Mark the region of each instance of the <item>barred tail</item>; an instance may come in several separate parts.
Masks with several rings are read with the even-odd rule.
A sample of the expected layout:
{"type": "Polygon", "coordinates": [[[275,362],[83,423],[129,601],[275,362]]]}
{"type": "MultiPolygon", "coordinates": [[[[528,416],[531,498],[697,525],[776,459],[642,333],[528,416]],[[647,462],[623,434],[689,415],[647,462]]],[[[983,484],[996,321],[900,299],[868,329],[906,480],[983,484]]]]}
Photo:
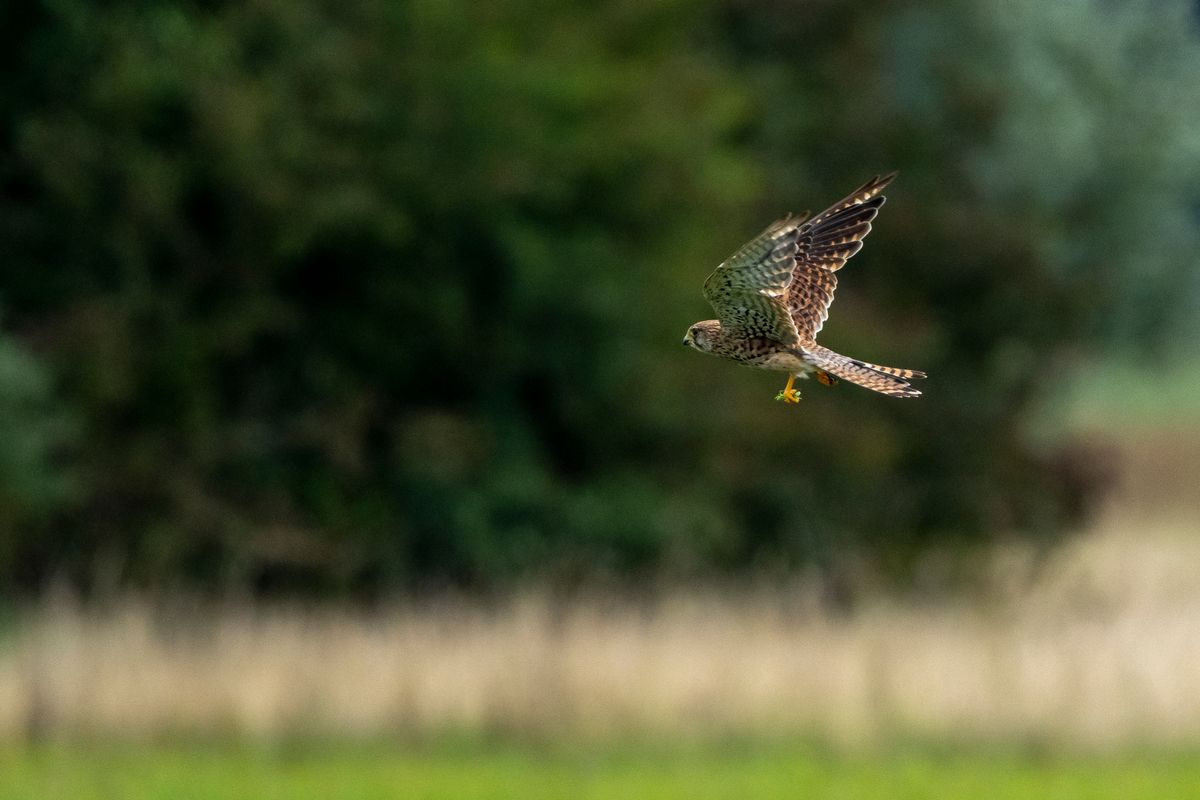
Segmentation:
{"type": "Polygon", "coordinates": [[[822,370],[871,390],[895,397],[917,397],[922,393],[910,386],[909,379],[926,378],[925,373],[916,370],[902,369],[877,365],[844,356],[819,345],[809,344],[802,347],[805,360],[822,370]]]}

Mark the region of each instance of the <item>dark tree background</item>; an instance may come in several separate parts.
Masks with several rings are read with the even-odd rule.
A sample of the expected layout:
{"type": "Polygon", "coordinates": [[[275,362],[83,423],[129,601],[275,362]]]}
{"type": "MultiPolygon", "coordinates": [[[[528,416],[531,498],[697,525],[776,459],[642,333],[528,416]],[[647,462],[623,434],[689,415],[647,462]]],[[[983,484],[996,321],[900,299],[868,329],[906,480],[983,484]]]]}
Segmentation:
{"type": "Polygon", "coordinates": [[[943,539],[1060,532],[1079,517],[1096,464],[1028,436],[1031,417],[1075,357],[1126,342],[1148,351],[1183,330],[1197,293],[1200,42],[1189,3],[1163,2],[1146,9],[1091,2],[802,2],[735,0],[597,3],[265,0],[247,4],[55,1],[5,7],[0,99],[0,586],[20,593],[62,579],[93,589],[202,587],[335,593],[507,585],[518,578],[675,577],[835,566],[843,553],[902,557],[943,539]],[[698,289],[711,267],[776,216],[828,204],[874,173],[901,170],[866,249],[849,264],[823,342],[844,353],[929,371],[919,402],[897,402],[851,387],[809,387],[801,407],[772,404],[778,380],[680,350],[686,325],[709,314],[698,289]]]}

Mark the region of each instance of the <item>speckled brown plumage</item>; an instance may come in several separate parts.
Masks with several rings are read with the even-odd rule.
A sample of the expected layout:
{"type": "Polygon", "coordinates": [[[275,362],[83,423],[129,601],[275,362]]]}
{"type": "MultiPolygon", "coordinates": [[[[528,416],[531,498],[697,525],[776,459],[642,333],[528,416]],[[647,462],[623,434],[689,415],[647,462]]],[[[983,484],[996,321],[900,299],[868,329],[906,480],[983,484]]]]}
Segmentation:
{"type": "MultiPolygon", "coordinates": [[[[718,319],[699,322],[690,327],[683,344],[751,366],[788,372],[799,378],[816,372],[823,382],[832,385],[831,375],[891,396],[914,397],[920,394],[908,381],[926,376],[920,371],[880,366],[843,356],[817,344],[815,340],[825,321],[837,286],[836,272],[862,247],[862,242],[885,199],[881,192],[896,175],[876,176],[831,207],[812,218],[789,216],[777,221],[727,259],[706,279],[703,292],[717,313],[718,319]]],[[[799,397],[790,378],[779,399],[796,403],[799,397]]]]}

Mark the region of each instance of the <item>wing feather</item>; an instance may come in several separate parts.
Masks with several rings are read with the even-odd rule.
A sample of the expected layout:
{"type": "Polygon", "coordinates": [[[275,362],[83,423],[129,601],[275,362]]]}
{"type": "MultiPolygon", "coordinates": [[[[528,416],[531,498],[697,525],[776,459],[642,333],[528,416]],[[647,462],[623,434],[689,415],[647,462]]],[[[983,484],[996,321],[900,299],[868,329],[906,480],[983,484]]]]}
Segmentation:
{"type": "Polygon", "coordinates": [[[837,283],[835,274],[859,249],[885,199],[880,193],[896,175],[875,176],[846,197],[812,218],[788,216],[775,222],[718,266],[705,282],[703,292],[720,319],[723,331],[740,338],[768,338],[786,345],[813,340],[827,318],[837,283]]]}
{"type": "Polygon", "coordinates": [[[768,338],[790,346],[799,339],[786,302],[787,288],[793,277],[796,260],[797,239],[800,231],[797,219],[789,216],[777,221],[719,265],[705,281],[703,293],[718,315],[723,330],[733,336],[744,338],[768,338]]]}
{"type": "Polygon", "coordinates": [[[886,198],[879,193],[896,177],[894,173],[875,177],[798,228],[793,275],[787,291],[787,306],[798,335],[803,341],[813,341],[825,322],[837,285],[836,272],[861,249],[863,239],[871,231],[871,224],[886,198]]]}

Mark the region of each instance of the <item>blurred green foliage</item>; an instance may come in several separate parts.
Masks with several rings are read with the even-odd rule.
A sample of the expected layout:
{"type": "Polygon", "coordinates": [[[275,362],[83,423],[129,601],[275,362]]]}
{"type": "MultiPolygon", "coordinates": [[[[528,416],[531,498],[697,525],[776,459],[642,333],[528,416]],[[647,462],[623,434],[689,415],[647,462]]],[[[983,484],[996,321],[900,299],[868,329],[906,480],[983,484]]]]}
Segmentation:
{"type": "MultiPolygon", "coordinates": [[[[36,524],[61,505],[70,501],[72,485],[70,469],[61,463],[59,456],[72,440],[73,428],[62,408],[58,407],[52,393],[51,379],[44,365],[9,338],[0,338],[0,441],[3,445],[0,449],[0,529],[11,529],[19,524],[36,524]]],[[[16,545],[16,537],[0,538],[0,549],[16,545]]]]}
{"type": "Polygon", "coordinates": [[[771,3],[736,0],[594,3],[264,0],[251,4],[53,1],[6,8],[0,140],[0,298],[25,377],[2,377],[46,409],[4,421],[22,431],[63,430],[21,457],[17,436],[0,443],[0,582],[32,590],[54,575],[85,585],[198,586],[335,591],[503,584],[522,576],[668,575],[826,565],[865,549],[904,554],[940,537],[1057,530],[1079,515],[1092,467],[1083,458],[1034,446],[1022,434],[1032,406],[1058,381],[1066,356],[1120,341],[1163,342],[1195,306],[1200,52],[1189,4],[1178,0],[1143,9],[1088,2],[771,3]],[[798,410],[772,404],[776,380],[679,350],[683,329],[709,314],[698,288],[712,266],[777,215],[828,204],[873,173],[902,170],[865,251],[851,263],[822,341],[840,352],[931,372],[919,402],[896,402],[848,387],[812,387],[798,410]]]}

